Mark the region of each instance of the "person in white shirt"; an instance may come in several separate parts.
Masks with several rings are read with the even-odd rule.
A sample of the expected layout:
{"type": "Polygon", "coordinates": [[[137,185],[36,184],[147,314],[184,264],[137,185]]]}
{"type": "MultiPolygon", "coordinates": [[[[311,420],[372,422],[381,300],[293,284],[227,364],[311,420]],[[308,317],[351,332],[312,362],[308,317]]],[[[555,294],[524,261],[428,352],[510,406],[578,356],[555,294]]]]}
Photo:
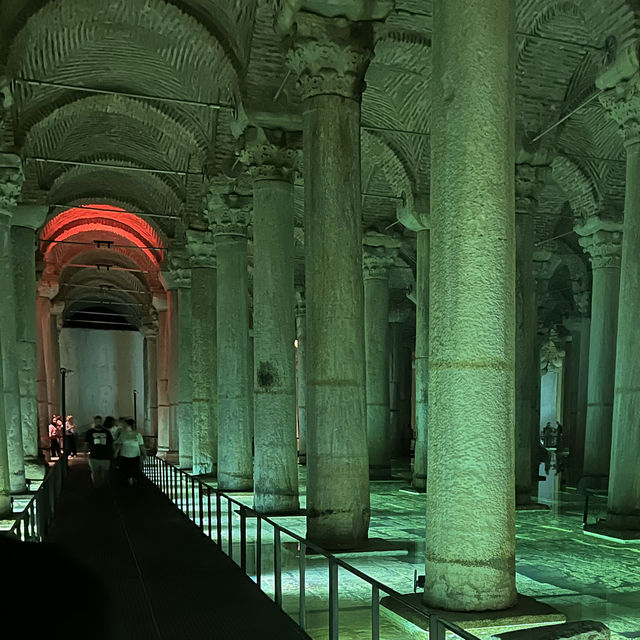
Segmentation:
{"type": "Polygon", "coordinates": [[[127,418],[116,442],[116,454],[119,458],[119,466],[124,476],[127,483],[131,486],[138,482],[140,475],[141,459],[146,458],[146,452],[142,436],[136,429],[135,421],[131,418],[127,418]]]}

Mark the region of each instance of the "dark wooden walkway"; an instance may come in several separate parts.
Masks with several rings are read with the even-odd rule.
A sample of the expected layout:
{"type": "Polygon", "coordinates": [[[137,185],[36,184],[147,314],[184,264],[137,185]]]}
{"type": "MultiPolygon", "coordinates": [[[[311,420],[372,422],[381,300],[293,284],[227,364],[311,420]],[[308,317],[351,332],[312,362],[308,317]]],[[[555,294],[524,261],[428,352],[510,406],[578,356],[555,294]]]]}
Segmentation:
{"type": "MultiPolygon", "coordinates": [[[[235,639],[304,639],[309,637],[284,613],[231,561],[155,487],[145,479],[138,487],[128,488],[115,477],[111,479],[109,488],[98,490],[91,485],[86,461],[82,458],[72,461],[48,541],[90,572],[105,589],[105,594],[96,594],[109,610],[109,619],[115,622],[115,629],[109,633],[119,640],[235,639]]],[[[70,594],[71,608],[81,606],[83,594],[70,594]]],[[[57,594],[56,600],[65,602],[63,594],[57,594]]]]}

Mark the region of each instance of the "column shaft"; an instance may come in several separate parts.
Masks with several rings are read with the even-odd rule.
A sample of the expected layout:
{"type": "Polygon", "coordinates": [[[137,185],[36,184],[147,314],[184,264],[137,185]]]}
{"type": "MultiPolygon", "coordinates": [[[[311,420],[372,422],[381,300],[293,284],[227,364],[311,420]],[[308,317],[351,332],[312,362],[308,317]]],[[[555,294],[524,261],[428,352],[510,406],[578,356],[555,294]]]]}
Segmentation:
{"type": "Polygon", "coordinates": [[[249,408],[249,350],[247,248],[246,236],[226,235],[216,235],[218,312],[217,317],[218,363],[218,487],[223,490],[251,491],[253,484],[252,441],[249,408]]]}
{"type": "Polygon", "coordinates": [[[40,447],[45,448],[49,448],[48,427],[50,417],[48,413],[48,402],[47,381],[45,361],[45,340],[44,335],[45,327],[48,327],[48,316],[49,300],[45,297],[38,295],[36,304],[37,312],[37,330],[36,334],[37,338],[37,394],[40,447]]]}
{"type": "Polygon", "coordinates": [[[217,272],[214,267],[193,267],[192,272],[192,304],[193,376],[193,469],[196,474],[214,475],[217,471],[218,443],[218,431],[217,334],[216,328],[217,272]]]}
{"type": "Polygon", "coordinates": [[[148,418],[145,422],[145,428],[147,435],[158,437],[158,388],[159,384],[158,373],[158,340],[157,335],[149,335],[145,337],[146,353],[146,368],[147,382],[145,390],[145,396],[147,408],[148,418]]]}
{"type": "Polygon", "coordinates": [[[367,431],[369,459],[369,474],[372,479],[389,478],[391,474],[391,439],[389,415],[389,297],[388,274],[386,271],[377,277],[367,277],[365,270],[364,291],[365,341],[366,379],[367,431]]]}
{"type": "Polygon", "coordinates": [[[589,372],[584,459],[584,476],[607,476],[609,471],[611,448],[616,352],[616,342],[618,319],[618,303],[620,287],[620,267],[616,266],[593,268],[591,325],[588,368],[589,372]]]}
{"type": "Polygon", "coordinates": [[[416,330],[414,363],[415,387],[415,432],[414,465],[412,481],[413,488],[419,491],[425,491],[427,482],[427,465],[429,406],[429,296],[430,242],[430,231],[426,229],[417,232],[417,265],[416,288],[416,330]]]}
{"type": "Polygon", "coordinates": [[[178,364],[177,396],[176,415],[178,435],[179,466],[184,469],[191,469],[193,465],[193,435],[192,412],[192,367],[193,363],[192,350],[192,321],[191,317],[192,311],[191,292],[190,288],[182,287],[177,289],[178,301],[178,338],[176,342],[177,350],[176,357],[178,364]]]}
{"type": "Polygon", "coordinates": [[[433,37],[432,214],[430,279],[430,305],[429,420],[425,600],[430,606],[463,611],[507,608],[516,604],[515,570],[514,386],[515,316],[514,116],[515,77],[514,64],[515,5],[512,0],[435,0],[433,37]]]}
{"type": "Polygon", "coordinates": [[[536,348],[537,315],[536,296],[536,286],[533,270],[533,252],[535,235],[533,217],[527,214],[518,214],[516,218],[516,323],[515,360],[515,467],[516,505],[526,505],[531,503],[532,485],[532,433],[536,431],[539,419],[537,409],[538,403],[534,395],[537,388],[536,380],[539,376],[539,359],[536,348]]]}
{"type": "Polygon", "coordinates": [[[306,403],[306,306],[303,299],[299,297],[296,307],[296,329],[297,341],[296,368],[297,374],[296,378],[297,398],[298,447],[299,464],[306,465],[307,451],[306,403]]]}
{"type": "Polygon", "coordinates": [[[254,253],[253,289],[254,311],[253,316],[254,338],[254,429],[255,449],[254,472],[255,478],[254,499],[256,510],[269,513],[288,512],[299,509],[296,440],[295,318],[294,275],[293,253],[294,249],[294,212],[293,185],[290,181],[270,179],[254,180],[254,205],[253,228],[254,253]]]}
{"type": "MultiPolygon", "coordinates": [[[[640,530],[640,483],[638,479],[638,461],[640,457],[640,430],[637,425],[640,412],[640,335],[637,320],[637,306],[640,298],[640,186],[637,177],[640,173],[640,136],[636,135],[627,145],[627,160],[624,230],[622,242],[622,258],[620,284],[613,420],[607,525],[619,529],[640,530]]],[[[591,335],[597,332],[592,320],[591,335]]],[[[595,292],[592,303],[595,308],[595,292]]]]}
{"type": "MultiPolygon", "coordinates": [[[[158,451],[165,456],[174,451],[175,447],[172,437],[171,424],[171,406],[169,382],[170,372],[169,368],[171,351],[171,343],[169,314],[168,309],[158,311],[158,439],[158,451]]],[[[167,299],[171,298],[171,292],[167,292],[167,299]]]]}
{"type": "Polygon", "coordinates": [[[10,216],[0,213],[0,289],[3,293],[3,301],[0,307],[0,339],[2,356],[4,411],[7,432],[7,443],[10,474],[10,485],[12,493],[20,493],[26,490],[23,443],[23,436],[18,368],[19,361],[16,336],[15,295],[11,249],[10,216]]]}

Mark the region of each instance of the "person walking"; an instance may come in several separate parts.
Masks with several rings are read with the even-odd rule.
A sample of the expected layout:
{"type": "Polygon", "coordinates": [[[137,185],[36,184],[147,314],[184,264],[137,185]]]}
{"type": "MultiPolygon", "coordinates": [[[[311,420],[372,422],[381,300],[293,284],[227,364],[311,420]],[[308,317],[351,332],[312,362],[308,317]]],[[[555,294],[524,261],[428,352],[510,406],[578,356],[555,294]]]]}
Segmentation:
{"type": "Polygon", "coordinates": [[[51,458],[55,457],[59,458],[61,454],[60,441],[59,439],[60,433],[59,427],[57,423],[57,417],[53,416],[51,421],[48,426],[48,430],[50,442],[50,448],[51,458]]]}
{"type": "Polygon", "coordinates": [[[131,418],[126,418],[116,444],[116,453],[119,457],[119,466],[123,473],[126,482],[131,486],[139,481],[141,462],[146,456],[143,437],[136,429],[135,421],[131,418]]]}
{"type": "Polygon", "coordinates": [[[86,443],[88,444],[90,457],[89,464],[93,484],[97,487],[103,487],[106,483],[111,459],[113,456],[113,438],[110,431],[103,426],[101,416],[94,416],[94,427],[88,430],[86,434],[86,443]]]}
{"type": "Polygon", "coordinates": [[[76,457],[78,452],[77,449],[77,429],[71,414],[66,417],[66,437],[68,453],[69,457],[76,457]]]}

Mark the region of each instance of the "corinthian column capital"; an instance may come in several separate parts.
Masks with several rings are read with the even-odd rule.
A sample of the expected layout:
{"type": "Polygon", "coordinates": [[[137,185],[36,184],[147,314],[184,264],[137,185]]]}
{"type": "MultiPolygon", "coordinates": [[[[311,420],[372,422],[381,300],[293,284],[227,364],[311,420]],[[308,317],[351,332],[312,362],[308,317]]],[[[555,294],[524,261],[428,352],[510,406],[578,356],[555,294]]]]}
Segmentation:
{"type": "Polygon", "coordinates": [[[296,28],[287,57],[290,66],[298,76],[298,83],[304,99],[319,95],[328,94],[338,95],[359,101],[365,86],[364,76],[373,53],[373,34],[371,24],[366,22],[351,22],[344,18],[328,18],[302,11],[296,17],[296,28]]]}
{"type": "Polygon", "coordinates": [[[19,156],[15,154],[0,153],[0,215],[11,217],[16,206],[19,198],[24,180],[24,175],[21,160],[19,156]]]}
{"type": "Polygon", "coordinates": [[[245,145],[240,154],[240,160],[245,166],[250,176],[255,180],[270,180],[293,181],[301,161],[301,135],[297,133],[286,132],[281,130],[270,130],[259,127],[250,127],[245,131],[244,138],[245,145]]]}
{"type": "Polygon", "coordinates": [[[395,260],[400,246],[400,241],[396,238],[382,234],[369,232],[363,239],[363,274],[365,279],[388,279],[390,268],[395,264],[395,260]]]}
{"type": "Polygon", "coordinates": [[[187,249],[189,256],[189,263],[192,268],[216,268],[216,259],[215,246],[212,232],[192,229],[186,230],[187,240],[187,249]]]}
{"type": "Polygon", "coordinates": [[[545,179],[550,172],[550,166],[540,166],[523,163],[516,164],[515,181],[516,213],[521,214],[529,214],[534,213],[537,207],[537,196],[541,187],[545,184],[545,179]]]}
{"type": "Polygon", "coordinates": [[[600,229],[589,235],[580,237],[579,242],[583,249],[588,253],[593,270],[606,267],[615,267],[619,269],[621,265],[622,231],[608,231],[600,229]]]}
{"type": "Polygon", "coordinates": [[[247,237],[247,227],[250,223],[252,207],[252,197],[236,192],[232,186],[211,185],[206,198],[206,214],[215,237],[226,236],[247,237]]]}

